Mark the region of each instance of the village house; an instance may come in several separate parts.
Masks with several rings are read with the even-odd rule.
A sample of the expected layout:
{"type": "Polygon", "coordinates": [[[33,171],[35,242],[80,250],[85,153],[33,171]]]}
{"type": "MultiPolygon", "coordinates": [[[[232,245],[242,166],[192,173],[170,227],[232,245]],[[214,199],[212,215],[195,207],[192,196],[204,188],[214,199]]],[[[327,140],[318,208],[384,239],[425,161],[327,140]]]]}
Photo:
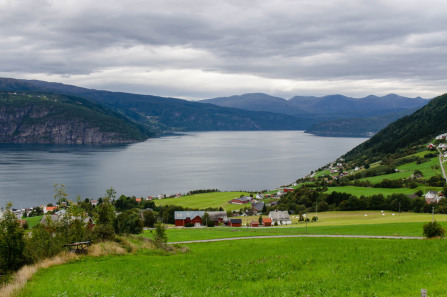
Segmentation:
{"type": "Polygon", "coordinates": [[[271,211],[269,214],[269,218],[271,219],[273,224],[277,223],[279,225],[287,225],[292,224],[289,214],[287,211],[282,211],[274,210],[276,211],[271,211]]]}
{"type": "Polygon", "coordinates": [[[51,212],[59,208],[57,207],[59,206],[43,206],[43,213],[45,214],[49,212],[51,212]]]}
{"type": "Polygon", "coordinates": [[[439,193],[435,191],[430,191],[426,193],[425,198],[427,204],[435,203],[439,203],[439,201],[445,196],[441,193],[439,193]]]}
{"type": "Polygon", "coordinates": [[[257,203],[252,203],[252,207],[253,211],[257,213],[262,212],[263,209],[265,204],[264,202],[259,202],[257,203]]]}
{"type": "Polygon", "coordinates": [[[97,206],[98,204],[98,200],[91,200],[90,202],[92,206],[97,206]]]}
{"type": "Polygon", "coordinates": [[[438,148],[441,150],[447,150],[447,144],[446,143],[442,143],[438,145],[438,148]]]}
{"type": "Polygon", "coordinates": [[[253,199],[251,197],[247,196],[243,196],[241,197],[235,198],[229,201],[228,203],[233,204],[240,204],[238,205],[243,204],[250,203],[253,199]]]}
{"type": "Polygon", "coordinates": [[[263,218],[262,223],[263,225],[267,227],[267,226],[271,226],[272,224],[272,220],[269,218],[263,218]]]}
{"type": "Polygon", "coordinates": [[[263,198],[264,200],[264,195],[261,193],[257,193],[256,195],[256,199],[262,200],[263,198]]]}
{"type": "Polygon", "coordinates": [[[435,145],[431,143],[427,145],[427,149],[432,150],[436,149],[435,148],[435,145]]]}
{"type": "Polygon", "coordinates": [[[211,221],[214,221],[215,225],[219,225],[220,224],[228,221],[227,214],[225,211],[210,211],[206,213],[208,214],[211,221]]]}
{"type": "Polygon", "coordinates": [[[436,135],[436,140],[445,140],[447,137],[447,133],[443,133],[445,134],[441,134],[437,136],[436,135]]]}

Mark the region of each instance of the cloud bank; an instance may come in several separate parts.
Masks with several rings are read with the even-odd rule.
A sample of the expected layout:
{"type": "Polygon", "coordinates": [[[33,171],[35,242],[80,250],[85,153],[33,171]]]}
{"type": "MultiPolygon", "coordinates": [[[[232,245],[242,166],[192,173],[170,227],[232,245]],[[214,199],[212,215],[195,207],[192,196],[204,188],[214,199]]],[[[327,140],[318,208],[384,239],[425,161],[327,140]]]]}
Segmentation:
{"type": "Polygon", "coordinates": [[[371,94],[382,95],[393,93],[409,96],[432,97],[444,93],[447,80],[447,3],[443,1],[342,1],[286,1],[282,0],[260,1],[157,1],[88,1],[0,0],[0,75],[6,77],[49,80],[92,88],[195,99],[254,92],[263,92],[287,98],[297,95],[323,95],[339,93],[359,97],[371,94]]]}

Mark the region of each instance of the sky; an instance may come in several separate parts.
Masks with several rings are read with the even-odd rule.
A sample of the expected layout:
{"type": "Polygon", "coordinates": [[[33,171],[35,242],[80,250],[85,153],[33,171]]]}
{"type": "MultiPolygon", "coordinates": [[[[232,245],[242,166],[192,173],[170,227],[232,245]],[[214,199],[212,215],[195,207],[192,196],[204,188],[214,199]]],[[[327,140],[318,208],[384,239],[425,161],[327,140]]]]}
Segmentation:
{"type": "Polygon", "coordinates": [[[391,0],[384,1],[334,0],[328,1],[310,0],[289,1],[281,0],[254,1],[242,0],[173,0],[86,1],[82,0],[0,0],[0,76],[24,79],[37,79],[74,85],[89,88],[173,97],[195,100],[255,92],[260,92],[288,99],[294,96],[341,94],[356,97],[394,93],[405,96],[431,98],[447,92],[447,2],[443,0],[391,0]]]}

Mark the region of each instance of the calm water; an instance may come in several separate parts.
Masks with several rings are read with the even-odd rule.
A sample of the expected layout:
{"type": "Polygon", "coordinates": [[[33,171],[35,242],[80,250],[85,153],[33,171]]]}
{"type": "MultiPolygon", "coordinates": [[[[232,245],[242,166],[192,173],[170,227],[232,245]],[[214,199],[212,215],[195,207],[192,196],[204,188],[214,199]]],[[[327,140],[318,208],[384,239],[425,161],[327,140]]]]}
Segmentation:
{"type": "Polygon", "coordinates": [[[58,183],[65,184],[70,198],[75,199],[78,193],[83,198],[97,198],[104,194],[106,189],[113,186],[119,194],[142,196],[181,193],[196,189],[215,188],[222,190],[255,190],[270,189],[290,183],[338,157],[365,140],[364,138],[337,138],[313,136],[299,131],[261,132],[215,132],[193,133],[159,138],[136,144],[110,147],[35,145],[0,145],[0,203],[3,207],[7,201],[12,201],[15,207],[27,207],[53,202],[53,184],[58,183]]]}

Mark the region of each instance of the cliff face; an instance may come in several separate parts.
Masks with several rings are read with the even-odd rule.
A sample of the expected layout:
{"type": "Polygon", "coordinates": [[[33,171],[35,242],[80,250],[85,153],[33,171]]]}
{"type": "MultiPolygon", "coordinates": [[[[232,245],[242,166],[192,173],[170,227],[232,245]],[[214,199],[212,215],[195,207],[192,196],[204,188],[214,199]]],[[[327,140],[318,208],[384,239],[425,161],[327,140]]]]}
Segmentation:
{"type": "Polygon", "coordinates": [[[79,107],[80,103],[72,107],[71,102],[61,102],[61,100],[47,100],[43,101],[36,98],[24,102],[23,98],[9,98],[10,100],[2,100],[0,107],[0,143],[31,143],[66,144],[108,144],[129,143],[144,140],[145,136],[131,127],[126,127],[126,122],[108,115],[101,114],[83,107],[79,107]]]}

